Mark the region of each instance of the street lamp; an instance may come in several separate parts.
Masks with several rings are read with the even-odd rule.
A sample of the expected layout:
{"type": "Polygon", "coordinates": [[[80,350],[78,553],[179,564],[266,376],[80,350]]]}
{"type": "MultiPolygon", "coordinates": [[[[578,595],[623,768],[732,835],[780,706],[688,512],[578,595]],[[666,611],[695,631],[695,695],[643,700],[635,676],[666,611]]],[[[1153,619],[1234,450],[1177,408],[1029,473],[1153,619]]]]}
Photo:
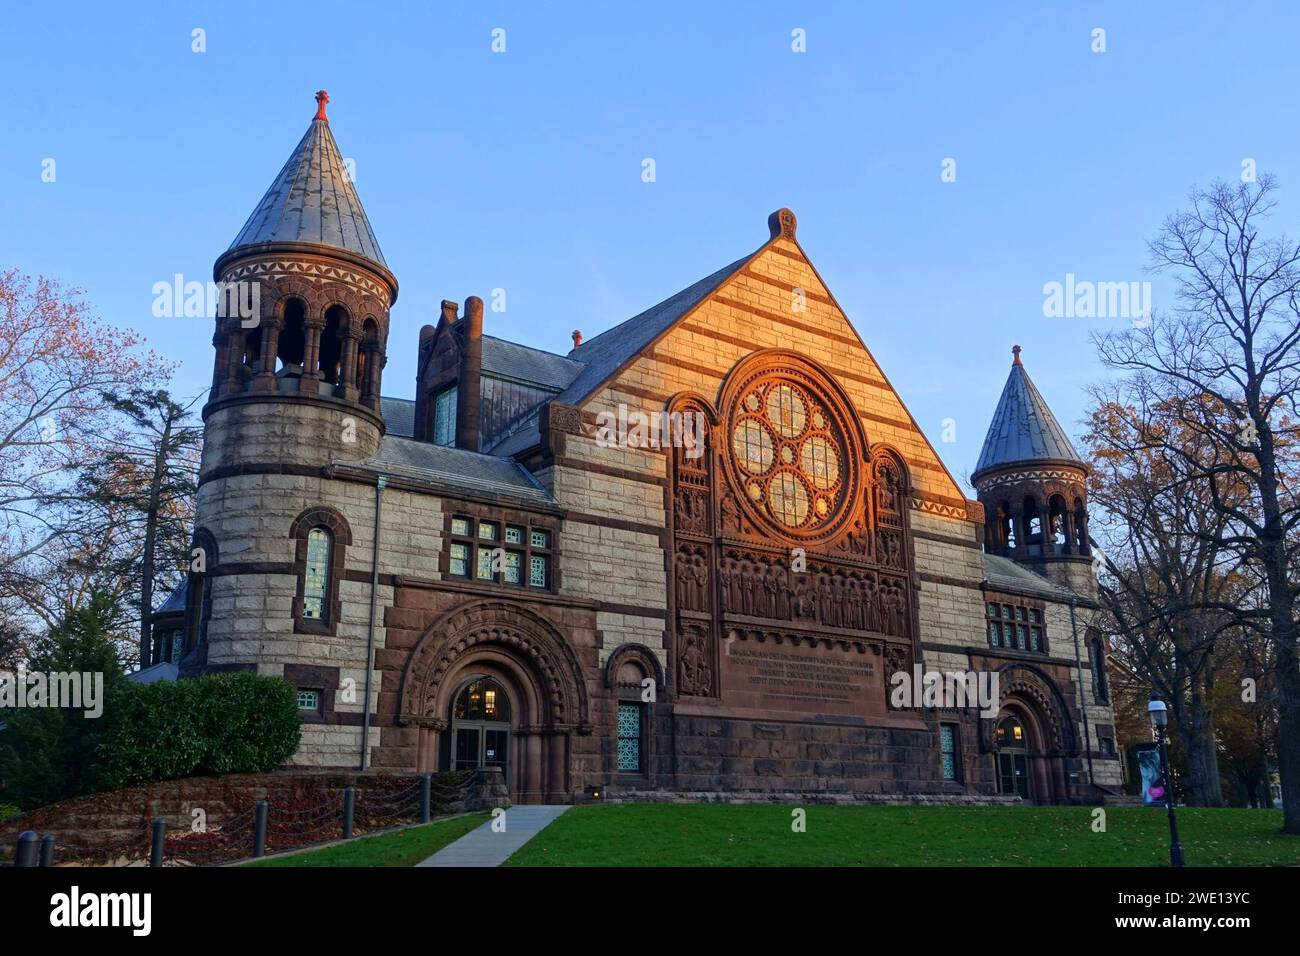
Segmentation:
{"type": "Polygon", "coordinates": [[[1163,700],[1153,690],[1148,707],[1148,712],[1157,736],[1164,787],[1164,798],[1169,820],[1171,837],[1170,852],[1171,867],[1184,867],[1183,851],[1179,839],[1174,802],[1173,788],[1168,758],[1166,730],[1168,722],[1168,710],[1163,700]]]}

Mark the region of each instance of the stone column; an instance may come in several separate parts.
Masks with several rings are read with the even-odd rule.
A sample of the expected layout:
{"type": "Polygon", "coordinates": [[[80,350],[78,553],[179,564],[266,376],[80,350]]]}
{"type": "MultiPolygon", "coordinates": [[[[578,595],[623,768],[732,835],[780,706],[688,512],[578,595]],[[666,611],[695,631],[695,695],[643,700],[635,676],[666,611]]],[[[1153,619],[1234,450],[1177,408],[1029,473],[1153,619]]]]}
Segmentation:
{"type": "Polygon", "coordinates": [[[245,331],[240,321],[236,319],[231,321],[227,335],[228,343],[224,392],[233,393],[242,390],[243,355],[245,344],[245,331]]]}
{"type": "Polygon", "coordinates": [[[534,731],[530,730],[523,739],[525,747],[523,784],[521,797],[526,801],[533,800],[540,802],[543,798],[542,787],[542,738],[534,731]]]}
{"type": "Polygon", "coordinates": [[[323,316],[312,314],[304,319],[304,371],[298,389],[311,395],[317,394],[317,384],[322,377],[319,367],[321,336],[324,325],[323,316]]]}
{"type": "Polygon", "coordinates": [[[259,359],[260,369],[254,380],[253,390],[260,392],[273,392],[277,390],[277,382],[275,374],[275,364],[278,347],[279,334],[284,321],[277,317],[272,319],[264,319],[261,347],[259,359]]]}
{"type": "Polygon", "coordinates": [[[556,730],[548,731],[546,742],[548,754],[547,759],[547,786],[546,803],[562,803],[567,801],[567,732],[556,730]]]}
{"type": "Polygon", "coordinates": [[[349,401],[355,401],[359,394],[356,378],[357,359],[361,337],[360,330],[349,327],[344,341],[341,364],[341,379],[337,394],[349,401]]]}

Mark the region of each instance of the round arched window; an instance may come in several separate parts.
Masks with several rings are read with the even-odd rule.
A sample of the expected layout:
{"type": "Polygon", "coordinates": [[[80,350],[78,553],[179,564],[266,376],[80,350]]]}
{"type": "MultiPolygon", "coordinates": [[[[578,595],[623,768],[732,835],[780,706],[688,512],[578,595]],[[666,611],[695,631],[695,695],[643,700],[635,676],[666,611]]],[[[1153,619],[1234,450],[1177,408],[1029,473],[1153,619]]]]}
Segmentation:
{"type": "Polygon", "coordinates": [[[796,537],[817,537],[834,532],[853,496],[858,451],[847,434],[847,419],[827,384],[801,362],[790,360],[789,366],[754,372],[731,384],[729,428],[731,471],[748,508],[781,533],[796,537]]]}
{"type": "Polygon", "coordinates": [[[996,727],[996,742],[999,747],[1016,748],[1022,748],[1026,746],[1025,733],[1022,725],[1015,717],[1009,716],[1002,719],[996,727]]]}
{"type": "Polygon", "coordinates": [[[454,717],[458,720],[485,721],[510,721],[509,701],[503,687],[495,680],[489,677],[475,679],[466,684],[457,697],[454,708],[454,717]]]}

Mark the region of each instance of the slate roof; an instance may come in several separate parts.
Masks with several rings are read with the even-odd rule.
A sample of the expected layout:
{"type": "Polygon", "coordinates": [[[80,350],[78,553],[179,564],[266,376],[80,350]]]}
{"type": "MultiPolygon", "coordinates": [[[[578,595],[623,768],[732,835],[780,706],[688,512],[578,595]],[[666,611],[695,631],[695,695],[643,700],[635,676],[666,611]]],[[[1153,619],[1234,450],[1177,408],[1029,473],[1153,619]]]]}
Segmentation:
{"type": "Polygon", "coordinates": [[[384,420],[387,434],[401,437],[414,438],[414,429],[415,401],[407,399],[388,397],[381,397],[381,414],[384,420]]]}
{"type": "Polygon", "coordinates": [[[160,607],[155,610],[154,616],[175,613],[184,613],[187,596],[188,577],[185,577],[173,590],[160,607]]]}
{"type": "Polygon", "coordinates": [[[347,175],[340,152],[326,120],[315,119],[227,251],[266,243],[297,242],[319,243],[348,251],[388,269],[355,188],[347,175]]]}
{"type": "Polygon", "coordinates": [[[995,411],[972,477],[976,477],[987,470],[1017,463],[1051,460],[1083,463],[1066,433],[1029,377],[1017,355],[995,411]]]}
{"type": "Polygon", "coordinates": [[[574,381],[583,370],[583,362],[491,336],[484,335],[482,339],[482,370],[486,373],[522,381],[558,391],[564,389],[574,381]]]}
{"type": "Polygon", "coordinates": [[[336,462],[342,467],[358,467],[374,473],[409,478],[463,491],[507,496],[527,504],[555,505],[555,500],[524,468],[511,459],[419,441],[388,434],[382,438],[376,455],[360,462],[336,462]]]}
{"type": "Polygon", "coordinates": [[[1068,600],[1076,595],[1072,592],[1004,557],[983,553],[985,577],[985,585],[991,589],[1035,596],[1050,600],[1068,600]]]}
{"type": "Polygon", "coordinates": [[[585,364],[583,370],[556,400],[569,404],[578,404],[586,399],[625,363],[647,346],[748,263],[754,254],[750,254],[706,277],[637,315],[590,339],[568,353],[568,358],[585,364]]]}

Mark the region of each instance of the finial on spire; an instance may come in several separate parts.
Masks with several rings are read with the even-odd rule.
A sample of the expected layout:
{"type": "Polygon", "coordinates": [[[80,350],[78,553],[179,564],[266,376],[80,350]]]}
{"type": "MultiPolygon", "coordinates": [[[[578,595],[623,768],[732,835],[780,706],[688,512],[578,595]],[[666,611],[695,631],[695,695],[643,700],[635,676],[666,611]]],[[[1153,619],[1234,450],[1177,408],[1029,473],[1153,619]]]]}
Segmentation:
{"type": "Polygon", "coordinates": [[[326,114],[326,105],[329,101],[329,95],[327,91],[322,89],[317,91],[315,95],[315,99],[318,104],[318,109],[314,119],[323,121],[328,123],[328,118],[326,114]]]}
{"type": "Polygon", "coordinates": [[[1022,348],[1017,344],[1012,346],[1013,360],[1013,365],[1022,365],[1020,355],[1022,348]]]}
{"type": "Polygon", "coordinates": [[[571,334],[573,345],[575,349],[581,345],[583,337],[581,330],[574,330],[571,334]]]}

